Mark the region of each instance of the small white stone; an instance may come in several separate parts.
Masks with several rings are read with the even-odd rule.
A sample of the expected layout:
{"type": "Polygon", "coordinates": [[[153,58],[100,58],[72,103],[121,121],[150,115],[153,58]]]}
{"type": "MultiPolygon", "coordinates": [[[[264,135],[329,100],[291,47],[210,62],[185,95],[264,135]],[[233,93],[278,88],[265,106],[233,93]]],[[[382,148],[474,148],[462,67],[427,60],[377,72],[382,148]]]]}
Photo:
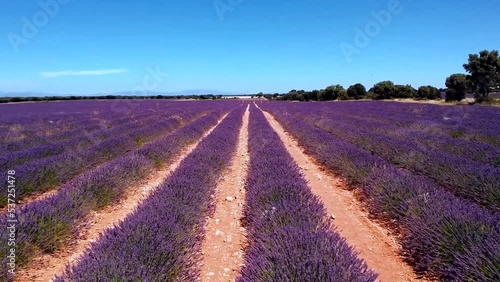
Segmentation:
{"type": "Polygon", "coordinates": [[[331,214],[331,219],[335,219],[336,218],[334,214],[331,214]]]}
{"type": "Polygon", "coordinates": [[[225,198],[227,202],[228,200],[230,202],[234,200],[234,198],[230,196],[228,196],[225,198]]]}
{"type": "Polygon", "coordinates": [[[215,222],[218,223],[220,222],[220,219],[215,219],[215,222]]]}
{"type": "Polygon", "coordinates": [[[206,274],[209,276],[213,276],[216,274],[214,272],[210,272],[206,274]]]}

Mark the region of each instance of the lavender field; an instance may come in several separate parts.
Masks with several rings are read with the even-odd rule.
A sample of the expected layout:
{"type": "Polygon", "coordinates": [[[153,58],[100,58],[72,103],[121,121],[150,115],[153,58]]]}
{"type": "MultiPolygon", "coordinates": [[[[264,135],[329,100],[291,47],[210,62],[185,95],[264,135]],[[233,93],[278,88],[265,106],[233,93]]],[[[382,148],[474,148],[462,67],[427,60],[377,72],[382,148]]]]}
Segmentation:
{"type": "Polygon", "coordinates": [[[199,271],[208,258],[204,242],[209,221],[238,225],[245,240],[241,242],[224,233],[224,243],[241,250],[224,263],[234,281],[386,281],[400,281],[399,267],[404,266],[412,270],[405,277],[414,281],[500,281],[500,108],[476,105],[456,106],[378,101],[298,103],[257,100],[175,101],[156,100],[76,101],[0,105],[0,164],[4,187],[0,195],[1,281],[178,281],[227,281],[229,276],[215,271],[206,276],[199,271]],[[391,249],[379,242],[401,265],[380,268],[372,261],[383,258],[383,254],[372,253],[349,234],[373,224],[378,224],[380,233],[393,239],[398,247],[391,249]],[[234,181],[242,196],[228,195],[220,183],[232,169],[233,160],[244,157],[237,153],[241,128],[248,130],[246,171],[241,182],[234,181]],[[327,191],[328,198],[313,193],[316,184],[306,180],[304,168],[283,138],[295,142],[305,157],[310,157],[318,168],[320,182],[332,177],[345,184],[323,183],[337,188],[327,191]],[[329,205],[332,198],[336,209],[347,210],[364,220],[366,226],[352,226],[352,230],[339,230],[329,205]],[[242,213],[224,220],[212,217],[230,201],[241,201],[242,213]],[[340,190],[346,191],[358,210],[337,199],[340,190]],[[278,134],[270,116],[287,132],[286,136],[278,134]]]}

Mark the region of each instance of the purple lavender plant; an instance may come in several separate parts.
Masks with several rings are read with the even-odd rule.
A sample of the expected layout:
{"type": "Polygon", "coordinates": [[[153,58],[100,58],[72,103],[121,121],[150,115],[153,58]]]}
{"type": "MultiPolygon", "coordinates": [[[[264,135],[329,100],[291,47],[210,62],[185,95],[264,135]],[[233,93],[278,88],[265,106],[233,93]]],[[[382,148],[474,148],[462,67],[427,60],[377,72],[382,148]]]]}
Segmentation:
{"type": "Polygon", "coordinates": [[[252,106],[249,129],[250,167],[246,185],[247,197],[244,208],[245,224],[249,246],[245,255],[245,264],[237,281],[375,281],[377,275],[368,268],[365,262],[358,258],[353,250],[332,228],[326,218],[326,211],[318,198],[311,193],[297,166],[279,138],[267,122],[263,114],[252,106]]]}
{"type": "Polygon", "coordinates": [[[202,140],[195,150],[183,160],[178,168],[138,209],[115,228],[103,234],[97,242],[93,243],[88,251],[75,267],[68,267],[63,277],[58,277],[56,281],[120,280],[125,281],[195,281],[199,275],[197,262],[200,258],[200,247],[203,236],[203,224],[212,204],[210,195],[213,193],[220,175],[227,166],[236,148],[238,130],[241,125],[244,108],[240,106],[226,117],[206,139],[202,140]]]}

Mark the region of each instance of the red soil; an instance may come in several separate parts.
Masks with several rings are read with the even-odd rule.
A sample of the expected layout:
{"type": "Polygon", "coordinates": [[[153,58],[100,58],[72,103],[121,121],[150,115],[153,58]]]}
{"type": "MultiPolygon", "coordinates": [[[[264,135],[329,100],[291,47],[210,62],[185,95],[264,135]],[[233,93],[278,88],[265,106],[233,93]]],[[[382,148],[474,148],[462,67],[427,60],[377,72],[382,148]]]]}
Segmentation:
{"type": "Polygon", "coordinates": [[[203,259],[201,267],[201,281],[234,281],[243,263],[243,248],[245,244],[244,228],[241,226],[242,210],[245,199],[245,189],[244,185],[246,178],[249,160],[248,147],[248,130],[249,112],[247,107],[243,120],[243,124],[240,130],[237,150],[228,169],[217,186],[217,191],[215,196],[216,206],[214,216],[208,219],[205,227],[206,233],[202,248],[203,259]]]}
{"type": "Polygon", "coordinates": [[[399,246],[396,239],[388,230],[369,219],[368,214],[364,210],[362,204],[358,202],[353,192],[347,190],[346,181],[329,173],[318,165],[311,157],[307,155],[294,138],[286,132],[282,126],[276,121],[272,115],[264,111],[266,117],[273,128],[277,133],[300,168],[313,193],[317,195],[323,203],[338,232],[346,239],[347,243],[359,253],[359,257],[365,260],[369,267],[378,273],[380,281],[392,281],[396,282],[407,281],[422,281],[416,277],[412,269],[398,254],[399,246]]]}

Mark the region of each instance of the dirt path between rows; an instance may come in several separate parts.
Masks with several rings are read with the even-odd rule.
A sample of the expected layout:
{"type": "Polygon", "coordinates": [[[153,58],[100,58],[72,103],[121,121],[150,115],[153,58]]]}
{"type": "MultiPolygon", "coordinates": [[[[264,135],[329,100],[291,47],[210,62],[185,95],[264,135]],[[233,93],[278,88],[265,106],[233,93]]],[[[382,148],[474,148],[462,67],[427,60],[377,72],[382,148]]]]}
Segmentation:
{"type": "Polygon", "coordinates": [[[241,224],[243,204],[245,200],[245,184],[248,168],[249,159],[248,146],[249,105],[243,117],[243,124],[240,130],[236,153],[231,162],[230,166],[224,174],[217,187],[215,198],[216,205],[213,217],[208,219],[205,228],[205,238],[202,244],[202,249],[203,259],[201,267],[201,274],[200,281],[234,281],[243,263],[243,248],[245,244],[245,231],[241,224]]]}
{"type": "Polygon", "coordinates": [[[349,245],[359,252],[359,257],[365,260],[369,267],[379,274],[379,280],[384,282],[423,281],[417,278],[412,269],[398,254],[399,245],[394,237],[387,230],[370,220],[367,213],[363,211],[362,204],[358,202],[352,192],[345,190],[346,183],[343,179],[334,176],[317,165],[313,158],[307,155],[294,138],[286,132],[282,126],[277,122],[271,114],[263,111],[268,121],[277,133],[300,168],[313,193],[318,196],[323,203],[338,232],[344,237],[349,245]]]}
{"type": "Polygon", "coordinates": [[[112,228],[129,215],[153,192],[157,189],[159,185],[165,181],[172,172],[176,170],[180,163],[195,149],[198,144],[214,130],[227,115],[226,114],[196,142],[184,148],[169,166],[152,174],[143,182],[136,186],[128,188],[124,196],[119,203],[108,207],[98,212],[94,212],[90,217],[89,226],[77,239],[65,248],[51,254],[44,255],[35,259],[29,264],[27,268],[19,269],[16,273],[14,281],[53,281],[54,276],[62,274],[67,264],[75,264],[80,257],[84,254],[91,243],[96,241],[103,232],[107,229],[112,228]]]}

